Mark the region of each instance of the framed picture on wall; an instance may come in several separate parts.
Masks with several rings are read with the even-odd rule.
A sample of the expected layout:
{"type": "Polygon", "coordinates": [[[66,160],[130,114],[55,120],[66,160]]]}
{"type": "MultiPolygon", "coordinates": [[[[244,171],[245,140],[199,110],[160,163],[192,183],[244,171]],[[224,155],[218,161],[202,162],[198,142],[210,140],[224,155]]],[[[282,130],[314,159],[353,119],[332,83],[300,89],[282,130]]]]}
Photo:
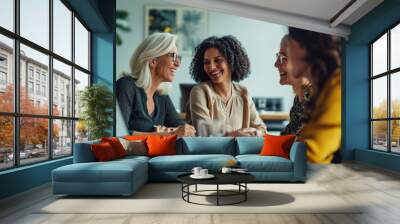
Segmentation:
{"type": "Polygon", "coordinates": [[[180,54],[185,55],[191,55],[195,47],[203,40],[207,37],[208,25],[207,11],[188,7],[174,6],[159,6],[145,5],[145,29],[144,33],[145,37],[156,32],[166,32],[179,35],[177,43],[180,54]]]}

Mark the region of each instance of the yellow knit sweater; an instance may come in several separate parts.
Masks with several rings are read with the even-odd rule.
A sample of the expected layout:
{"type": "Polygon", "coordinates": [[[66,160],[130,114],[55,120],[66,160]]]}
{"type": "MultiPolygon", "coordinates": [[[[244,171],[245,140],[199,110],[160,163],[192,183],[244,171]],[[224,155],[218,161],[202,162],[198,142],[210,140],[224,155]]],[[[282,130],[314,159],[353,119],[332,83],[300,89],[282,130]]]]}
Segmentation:
{"type": "Polygon", "coordinates": [[[341,142],[341,75],[340,70],[337,70],[327,82],[320,92],[316,102],[314,111],[312,112],[311,119],[303,128],[300,134],[300,138],[303,139],[307,146],[307,156],[309,161],[313,163],[329,163],[332,161],[334,153],[339,149],[341,142]]]}

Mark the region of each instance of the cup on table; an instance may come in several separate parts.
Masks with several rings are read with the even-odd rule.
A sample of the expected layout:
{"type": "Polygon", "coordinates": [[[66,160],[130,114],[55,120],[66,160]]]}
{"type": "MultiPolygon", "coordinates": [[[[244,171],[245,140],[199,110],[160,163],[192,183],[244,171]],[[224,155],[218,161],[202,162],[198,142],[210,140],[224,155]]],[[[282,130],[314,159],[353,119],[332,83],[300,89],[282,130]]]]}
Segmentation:
{"type": "Polygon", "coordinates": [[[222,168],[221,172],[224,173],[229,173],[233,170],[231,168],[227,167],[222,167],[222,168]]]}
{"type": "Polygon", "coordinates": [[[201,174],[202,167],[195,167],[193,168],[192,168],[191,172],[195,175],[200,176],[198,175],[202,175],[201,174]]]}
{"type": "Polygon", "coordinates": [[[201,169],[200,172],[200,176],[207,176],[208,174],[208,169],[201,169]]]}

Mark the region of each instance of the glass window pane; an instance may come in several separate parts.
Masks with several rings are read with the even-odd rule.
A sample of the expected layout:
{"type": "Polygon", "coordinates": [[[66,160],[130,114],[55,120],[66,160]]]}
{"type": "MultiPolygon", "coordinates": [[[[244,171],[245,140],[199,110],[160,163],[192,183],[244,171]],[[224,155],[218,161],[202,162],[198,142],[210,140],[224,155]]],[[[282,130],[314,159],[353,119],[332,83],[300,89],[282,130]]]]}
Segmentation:
{"type": "Polygon", "coordinates": [[[372,94],[373,100],[372,98],[373,108],[373,114],[372,118],[387,118],[387,77],[385,76],[380,78],[372,80],[373,84],[372,94]]]}
{"type": "Polygon", "coordinates": [[[53,96],[53,115],[67,117],[72,117],[72,79],[72,74],[71,76],[72,71],[71,66],[65,64],[55,59],[53,61],[53,92],[52,90],[53,96]]]}
{"type": "Polygon", "coordinates": [[[53,51],[71,61],[71,53],[72,45],[71,41],[72,35],[72,23],[71,25],[72,12],[59,0],[53,0],[53,18],[54,16],[53,25],[53,51]]]}
{"type": "Polygon", "coordinates": [[[391,30],[391,69],[399,68],[400,66],[400,24],[391,30]]]}
{"type": "Polygon", "coordinates": [[[391,121],[391,152],[393,152],[400,153],[400,120],[395,120],[391,121]]]}
{"type": "Polygon", "coordinates": [[[373,149],[384,151],[387,151],[387,121],[373,121],[372,124],[372,128],[373,136],[372,134],[373,145],[373,149]]]}
{"type": "Polygon", "coordinates": [[[13,59],[14,61],[13,52],[13,40],[2,35],[0,35],[0,112],[14,112],[14,86],[13,59]]]}
{"type": "Polygon", "coordinates": [[[373,76],[387,71],[387,34],[385,34],[374,43],[373,42],[372,49],[373,47],[372,58],[373,76]]]}
{"type": "Polygon", "coordinates": [[[400,92],[398,88],[399,88],[400,84],[400,72],[398,72],[396,73],[391,75],[391,116],[394,117],[400,118],[400,92]]]}
{"type": "Polygon", "coordinates": [[[0,170],[8,168],[13,166],[14,162],[13,149],[13,118],[10,116],[0,116],[0,166],[0,170]]]}
{"type": "Polygon", "coordinates": [[[75,69],[75,117],[80,117],[81,112],[80,101],[80,94],[85,88],[85,87],[89,86],[89,75],[80,71],[81,70],[75,69]]]}
{"type": "Polygon", "coordinates": [[[72,121],[70,120],[53,120],[53,157],[59,157],[69,155],[73,154],[72,153],[72,121]]]}
{"type": "Polygon", "coordinates": [[[20,120],[20,164],[25,164],[32,163],[48,159],[49,158],[48,149],[48,119],[39,118],[21,117],[20,120]]]}
{"type": "Polygon", "coordinates": [[[77,120],[79,121],[75,121],[75,143],[88,141],[88,130],[86,122],[83,120],[77,120]]]}
{"type": "Polygon", "coordinates": [[[89,69],[89,33],[86,29],[76,17],[75,20],[75,63],[86,69],[89,69]]]}
{"type": "Polygon", "coordinates": [[[34,114],[47,115],[48,113],[49,96],[48,91],[48,65],[49,57],[46,55],[26,46],[21,43],[20,64],[20,107],[21,113],[30,114],[34,114]]]}
{"type": "Polygon", "coordinates": [[[20,0],[20,32],[22,36],[31,41],[43,47],[48,49],[49,43],[49,0],[34,0],[36,1],[28,0],[20,0]]]}
{"type": "Polygon", "coordinates": [[[0,26],[7,29],[11,31],[14,31],[13,24],[14,11],[13,0],[1,0],[0,3],[0,26]]]}

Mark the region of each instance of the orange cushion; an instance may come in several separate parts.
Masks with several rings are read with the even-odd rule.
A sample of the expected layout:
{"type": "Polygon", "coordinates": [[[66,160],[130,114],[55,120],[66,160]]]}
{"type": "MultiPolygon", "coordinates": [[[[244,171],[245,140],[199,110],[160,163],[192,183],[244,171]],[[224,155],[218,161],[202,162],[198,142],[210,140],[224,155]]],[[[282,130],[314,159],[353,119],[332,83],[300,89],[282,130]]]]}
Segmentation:
{"type": "Polygon", "coordinates": [[[177,135],[162,136],[155,135],[152,135],[148,136],[146,141],[148,149],[148,156],[155,157],[153,156],[168,155],[175,155],[176,153],[176,149],[175,147],[176,143],[177,135]]]}
{"type": "Polygon", "coordinates": [[[270,135],[266,134],[265,136],[264,134],[264,143],[260,155],[265,156],[278,156],[283,157],[289,159],[290,148],[295,140],[296,136],[294,135],[288,135],[278,136],[270,135]]]}
{"type": "Polygon", "coordinates": [[[103,142],[98,144],[93,144],[91,145],[91,149],[97,161],[107,161],[112,160],[117,158],[117,157],[113,148],[111,144],[107,142],[103,142]]]}
{"type": "Polygon", "coordinates": [[[146,135],[133,135],[129,136],[131,135],[126,135],[124,138],[127,140],[131,141],[140,140],[145,141],[148,136],[146,135]]]}
{"type": "Polygon", "coordinates": [[[106,142],[110,143],[110,144],[114,150],[115,154],[116,154],[117,158],[125,157],[126,156],[126,152],[123,146],[120,142],[118,138],[116,137],[103,137],[101,140],[101,142],[106,142]]]}

